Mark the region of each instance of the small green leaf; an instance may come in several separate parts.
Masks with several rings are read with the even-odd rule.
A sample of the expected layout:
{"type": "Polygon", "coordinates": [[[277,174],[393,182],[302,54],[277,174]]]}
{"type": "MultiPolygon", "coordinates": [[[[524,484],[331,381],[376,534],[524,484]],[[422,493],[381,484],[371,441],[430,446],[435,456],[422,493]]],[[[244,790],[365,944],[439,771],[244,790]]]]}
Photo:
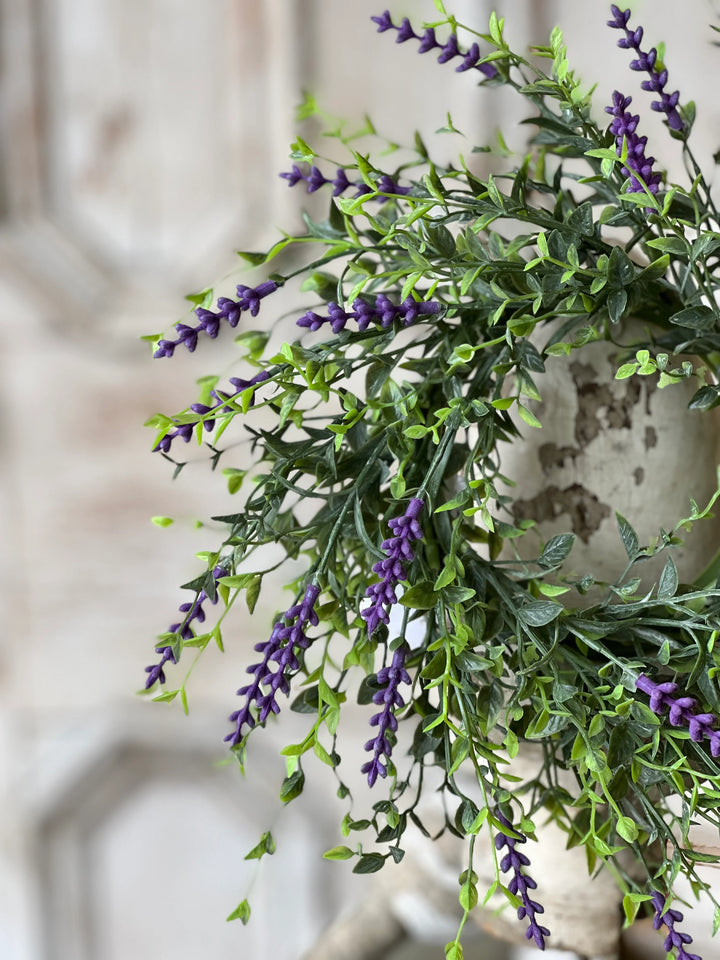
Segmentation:
{"type": "Polygon", "coordinates": [[[151,519],[153,524],[157,526],[162,528],[167,527],[173,524],[174,520],[172,518],[165,516],[153,516],[151,519]]]}
{"type": "Polygon", "coordinates": [[[266,831],[261,836],[260,840],[256,846],[245,856],[244,860],[260,859],[266,854],[271,855],[275,853],[276,849],[274,840],[270,831],[266,831]]]}
{"type": "Polygon", "coordinates": [[[639,833],[637,825],[633,819],[627,816],[623,816],[618,819],[616,826],[617,833],[625,840],[630,843],[634,842],[638,837],[639,833]]]}
{"type": "Polygon", "coordinates": [[[519,415],[524,422],[535,428],[542,428],[542,424],[534,414],[524,405],[518,402],[517,407],[519,415]]]}
{"type": "Polygon", "coordinates": [[[238,906],[226,919],[227,922],[240,919],[243,925],[247,925],[251,914],[251,909],[248,901],[245,898],[238,906]]]}
{"type": "Polygon", "coordinates": [[[346,860],[352,858],[355,854],[348,846],[340,845],[332,848],[323,853],[323,858],[329,860],[346,860]]]}
{"type": "Polygon", "coordinates": [[[621,539],[629,559],[634,561],[639,551],[639,539],[635,531],[625,518],[618,512],[616,512],[616,518],[621,539]]]}
{"type": "Polygon", "coordinates": [[[538,561],[539,564],[546,567],[555,567],[562,563],[570,553],[575,541],[575,534],[566,533],[557,535],[548,540],[538,561]]]}
{"type": "Polygon", "coordinates": [[[672,557],[669,557],[662,572],[658,585],[657,596],[662,599],[668,598],[674,596],[677,590],[678,584],[678,576],[677,569],[672,557]]]}

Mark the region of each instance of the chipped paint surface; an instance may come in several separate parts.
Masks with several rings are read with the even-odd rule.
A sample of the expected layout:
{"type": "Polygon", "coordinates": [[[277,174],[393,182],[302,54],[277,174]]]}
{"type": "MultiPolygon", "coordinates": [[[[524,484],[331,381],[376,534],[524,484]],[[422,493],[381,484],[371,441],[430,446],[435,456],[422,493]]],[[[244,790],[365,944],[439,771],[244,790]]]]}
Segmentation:
{"type": "MultiPolygon", "coordinates": [[[[614,581],[623,570],[627,560],[618,534],[615,514],[618,510],[636,528],[643,544],[658,536],[661,527],[668,530],[690,512],[689,498],[704,506],[716,489],[718,415],[687,410],[687,403],[697,388],[696,380],[659,390],[654,378],[635,377],[619,381],[613,377],[621,361],[622,348],[607,341],[587,345],[573,358],[547,358],[547,372],[536,379],[543,401],[529,404],[543,425],[541,430],[522,428],[524,441],[500,445],[501,471],[514,480],[512,518],[516,524],[523,519],[534,520],[542,541],[557,533],[572,532],[578,537],[565,571],[569,574],[614,581]]],[[[683,580],[690,580],[701,571],[716,550],[719,528],[713,519],[696,523],[684,546],[673,553],[683,580]]],[[[536,555],[538,541],[531,533],[516,543],[524,556],[536,555]]],[[[652,581],[663,558],[643,564],[642,572],[652,581]]]]}

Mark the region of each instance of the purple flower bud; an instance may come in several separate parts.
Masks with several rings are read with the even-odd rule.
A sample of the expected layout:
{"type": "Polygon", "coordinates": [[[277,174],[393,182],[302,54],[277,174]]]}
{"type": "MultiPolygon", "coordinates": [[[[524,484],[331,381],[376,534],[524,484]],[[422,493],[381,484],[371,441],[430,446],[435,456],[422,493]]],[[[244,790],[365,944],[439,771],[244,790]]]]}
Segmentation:
{"type": "Polygon", "coordinates": [[[420,39],[414,32],[408,17],[402,19],[402,23],[398,29],[398,35],[396,39],[396,43],[401,43],[411,39],[420,39]]]}
{"type": "Polygon", "coordinates": [[[458,47],[457,34],[450,34],[449,38],[443,46],[442,51],[438,58],[438,63],[444,63],[456,57],[461,55],[458,47]]]}
{"type": "Polygon", "coordinates": [[[420,40],[420,43],[418,49],[418,53],[423,54],[441,46],[436,39],[434,28],[428,28],[425,32],[420,40]]]}
{"type": "Polygon", "coordinates": [[[290,187],[294,186],[299,182],[306,179],[298,166],[294,164],[290,172],[281,172],[279,176],[287,180],[290,187]]]}
{"type": "Polygon", "coordinates": [[[334,188],[332,195],[334,197],[340,195],[352,185],[347,176],[345,169],[339,167],[336,172],[336,176],[332,183],[334,188]]]}
{"type": "Polygon", "coordinates": [[[390,29],[396,29],[392,21],[389,11],[385,10],[381,16],[372,16],[370,19],[378,25],[378,32],[384,32],[390,29]]]}
{"type": "Polygon", "coordinates": [[[479,47],[477,43],[473,43],[465,55],[461,64],[455,68],[457,72],[464,72],[474,67],[480,57],[479,47]]]}

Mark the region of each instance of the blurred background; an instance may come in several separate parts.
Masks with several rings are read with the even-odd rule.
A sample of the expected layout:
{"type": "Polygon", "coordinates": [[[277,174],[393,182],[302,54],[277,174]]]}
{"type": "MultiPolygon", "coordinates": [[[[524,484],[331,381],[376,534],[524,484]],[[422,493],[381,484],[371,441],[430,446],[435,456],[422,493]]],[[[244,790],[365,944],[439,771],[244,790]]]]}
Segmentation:
{"type": "MultiPolygon", "coordinates": [[[[275,613],[290,603],[283,572],[265,586],[254,616],[236,616],[227,632],[225,655],[209,647],[188,684],[190,710],[137,697],[157,634],[165,630],[185,597],[177,587],[205,569],[194,553],[217,548],[220,532],[194,521],[234,510],[223,477],[196,463],[171,483],[172,466],[151,450],[154,433],[141,425],[153,412],[175,413],[197,399],[196,378],[230,371],[228,343],[203,343],[196,354],[155,361],[141,335],[166,331],[189,312],[185,295],[212,285],[226,295],[247,278],[234,251],[261,248],[298,223],[307,196],[276,176],[290,167],[289,145],[298,129],[310,140],[318,124],[294,121],[301,90],[312,91],[323,109],[360,127],[366,112],[387,139],[410,143],[415,127],[446,156],[494,141],[500,127],[510,147],[521,148],[527,130],[516,125],[526,111],[503,92],[477,89],[473,78],[376,34],[369,17],[383,8],[370,0],[210,0],[0,0],[0,392],[3,633],[0,637],[0,957],[9,960],[93,960],[259,956],[296,960],[370,882],[320,858],[320,851],[343,841],[337,826],[345,811],[321,763],[313,764],[304,796],[282,812],[276,798],[285,767],[277,751],[305,726],[289,713],[255,740],[248,781],[228,764],[222,739],[254,643],[268,634],[275,613]],[[242,859],[267,828],[275,833],[279,852],[259,865],[242,859]],[[247,928],[224,919],[248,895],[254,916],[247,928]],[[433,135],[448,113],[469,141],[433,135]],[[153,514],[176,518],[166,530],[151,524],[153,514]]],[[[452,0],[451,10],[482,29],[492,8],[507,16],[507,34],[516,46],[545,41],[557,21],[565,28],[571,62],[588,84],[598,83],[598,114],[615,86],[639,97],[639,80],[605,24],[607,4],[588,0],[452,0]]],[[[715,94],[718,59],[708,22],[718,22],[714,3],[633,2],[651,44],[665,38],[672,85],[699,102],[696,148],[706,170],[712,171],[720,108],[715,94]]],[[[681,177],[677,150],[644,100],[641,113],[659,164],[681,177]]],[[[404,945],[388,956],[438,956],[451,933],[439,920],[416,929],[432,946],[404,945]]],[[[433,0],[389,3],[394,18],[433,19],[433,0]]],[[[510,949],[479,940],[467,952],[478,957],[511,957],[510,949]]],[[[347,733],[361,744],[367,711],[359,710],[347,733]]],[[[358,781],[358,806],[371,802],[358,781]]],[[[282,338],[297,336],[291,317],[282,338]]],[[[170,680],[175,687],[192,660],[170,680]]],[[[263,323],[276,320],[269,305],[263,323]]]]}

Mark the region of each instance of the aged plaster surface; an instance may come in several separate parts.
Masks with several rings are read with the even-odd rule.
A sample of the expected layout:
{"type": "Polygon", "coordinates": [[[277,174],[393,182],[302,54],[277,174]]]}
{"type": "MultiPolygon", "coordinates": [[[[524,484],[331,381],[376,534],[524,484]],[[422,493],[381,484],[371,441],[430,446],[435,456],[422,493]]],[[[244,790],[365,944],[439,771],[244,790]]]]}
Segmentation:
{"type": "MultiPolygon", "coordinates": [[[[636,528],[643,545],[690,513],[690,497],[703,507],[716,490],[717,415],[687,410],[687,403],[697,388],[697,380],[659,390],[654,377],[614,380],[619,361],[619,347],[600,341],[582,349],[582,359],[549,358],[546,373],[537,379],[543,400],[533,408],[543,425],[542,430],[526,429],[523,442],[500,448],[502,473],[515,480],[513,514],[515,521],[525,518],[536,521],[542,539],[568,530],[578,537],[566,568],[567,573],[614,582],[627,562],[617,530],[616,510],[636,528]]],[[[683,580],[690,580],[702,570],[717,549],[718,525],[711,519],[695,523],[690,534],[682,534],[686,545],[673,554],[683,580]]],[[[644,562],[641,573],[652,580],[665,558],[644,562]]],[[[532,534],[520,541],[520,550],[529,557],[538,546],[532,534]]]]}

